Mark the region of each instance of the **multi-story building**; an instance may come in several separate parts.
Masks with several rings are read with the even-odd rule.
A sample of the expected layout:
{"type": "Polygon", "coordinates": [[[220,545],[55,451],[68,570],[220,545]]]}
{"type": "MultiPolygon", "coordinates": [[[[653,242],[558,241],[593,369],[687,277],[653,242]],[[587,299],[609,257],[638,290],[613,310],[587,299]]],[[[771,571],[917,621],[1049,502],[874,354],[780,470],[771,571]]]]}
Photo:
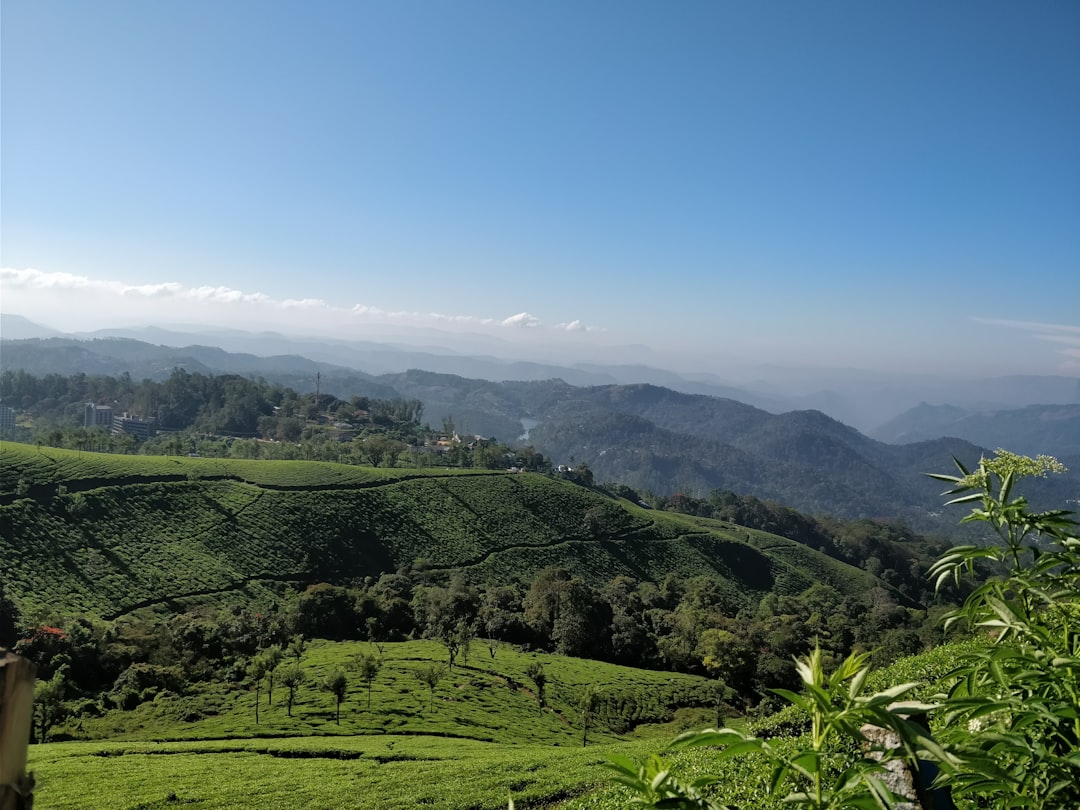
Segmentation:
{"type": "Polygon", "coordinates": [[[10,437],[14,433],[15,425],[15,412],[13,408],[5,405],[0,405],[0,436],[10,437]]]}
{"type": "Polygon", "coordinates": [[[84,427],[101,427],[111,431],[113,425],[114,414],[111,406],[100,406],[93,403],[86,403],[84,414],[84,427]]]}
{"type": "Polygon", "coordinates": [[[136,416],[126,413],[114,416],[111,428],[113,434],[127,433],[134,435],[142,441],[156,436],[156,419],[136,416]]]}

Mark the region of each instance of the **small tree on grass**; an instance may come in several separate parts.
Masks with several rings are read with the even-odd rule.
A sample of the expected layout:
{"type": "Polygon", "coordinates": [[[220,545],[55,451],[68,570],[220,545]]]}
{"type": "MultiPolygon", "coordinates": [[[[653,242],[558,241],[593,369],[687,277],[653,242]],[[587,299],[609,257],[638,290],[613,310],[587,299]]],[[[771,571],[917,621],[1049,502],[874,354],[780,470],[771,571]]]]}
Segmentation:
{"type": "Polygon", "coordinates": [[[275,673],[282,662],[284,654],[280,646],[274,644],[262,653],[265,663],[265,674],[267,678],[268,686],[268,705],[272,705],[272,693],[274,682],[275,673]]]}
{"type": "Polygon", "coordinates": [[[381,659],[372,655],[360,654],[355,658],[358,673],[361,679],[365,682],[367,689],[367,708],[370,709],[371,691],[371,687],[381,668],[382,664],[381,659]]]}
{"type": "Polygon", "coordinates": [[[384,645],[380,638],[379,620],[375,617],[368,617],[365,621],[369,643],[375,646],[378,651],[380,659],[383,655],[384,645]]]}
{"type": "Polygon", "coordinates": [[[578,706],[581,716],[583,728],[583,747],[587,746],[587,734],[590,726],[595,717],[600,701],[600,695],[592,685],[586,687],[579,697],[578,706]]]}
{"type": "Polygon", "coordinates": [[[34,691],[34,712],[36,716],[38,727],[38,742],[46,743],[49,732],[54,725],[62,720],[64,716],[64,706],[63,702],[67,686],[67,665],[60,667],[49,681],[37,681],[34,691]]]}
{"type": "Polygon", "coordinates": [[[448,655],[448,666],[451,671],[460,648],[460,637],[455,628],[448,625],[443,628],[439,634],[439,639],[446,648],[448,655]]]}
{"type": "Polygon", "coordinates": [[[292,637],[288,646],[287,653],[294,658],[297,666],[299,666],[301,659],[306,647],[306,643],[303,634],[297,634],[292,637]]]}
{"type": "Polygon", "coordinates": [[[447,672],[447,667],[441,664],[432,663],[417,672],[418,679],[428,687],[430,692],[429,707],[429,711],[433,711],[433,698],[435,689],[447,672]]]}
{"type": "Polygon", "coordinates": [[[541,714],[545,705],[545,695],[546,675],[542,663],[534,661],[529,663],[525,670],[526,676],[532,680],[536,688],[538,706],[541,714]]]}
{"type": "Polygon", "coordinates": [[[475,637],[475,627],[470,623],[463,620],[458,622],[455,631],[459,648],[462,654],[463,660],[463,665],[467,666],[472,642],[475,637]]]}
{"type": "Polygon", "coordinates": [[[291,712],[295,699],[296,692],[300,686],[304,683],[305,679],[304,673],[298,665],[294,664],[286,666],[279,676],[281,683],[288,689],[287,708],[287,716],[292,717],[291,712]]]}
{"type": "Polygon", "coordinates": [[[267,662],[264,654],[258,654],[249,661],[247,668],[247,674],[251,682],[255,692],[255,721],[257,725],[260,721],[259,708],[261,688],[263,680],[267,674],[267,662]]]}
{"type": "Polygon", "coordinates": [[[340,704],[344,700],[348,687],[348,680],[345,671],[340,667],[336,667],[322,680],[322,688],[333,695],[335,699],[335,722],[340,725],[340,704]]]}

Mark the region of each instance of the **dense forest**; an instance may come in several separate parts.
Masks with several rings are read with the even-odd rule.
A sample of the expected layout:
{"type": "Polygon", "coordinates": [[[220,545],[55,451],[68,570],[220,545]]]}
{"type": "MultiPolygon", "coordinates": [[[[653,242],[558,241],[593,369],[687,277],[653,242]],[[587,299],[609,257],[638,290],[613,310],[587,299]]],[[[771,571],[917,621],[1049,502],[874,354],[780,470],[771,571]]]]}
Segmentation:
{"type": "Polygon", "coordinates": [[[319,393],[298,394],[295,390],[238,375],[206,375],[175,368],[166,381],[133,381],[129,375],[109,376],[47,374],[41,378],[21,370],[0,372],[0,401],[16,409],[22,417],[11,438],[55,447],[108,452],[219,457],[317,460],[392,467],[400,461],[415,466],[448,466],[549,471],[551,462],[530,446],[509,447],[490,438],[459,435],[449,417],[437,432],[422,422],[424,404],[417,399],[377,399],[356,395],[347,400],[319,393]],[[158,435],[141,442],[131,435],[82,425],[87,403],[154,419],[158,435]]]}
{"type": "MultiPolygon", "coordinates": [[[[668,577],[662,583],[640,582],[620,576],[597,588],[559,567],[544,569],[527,585],[469,585],[462,577],[426,571],[422,560],[415,567],[346,586],[318,583],[301,590],[284,589],[280,600],[171,613],[144,611],[110,621],[41,613],[19,630],[14,649],[37,663],[41,680],[63,682],[64,712],[99,712],[110,707],[130,709],[166,688],[181,692],[185,684],[208,680],[241,681],[252,656],[273,646],[284,650],[306,638],[383,642],[425,637],[442,643],[450,666],[479,639],[493,656],[501,644],[635,666],[711,676],[723,687],[723,699],[739,711],[761,704],[759,711],[777,707],[770,689],[798,687],[794,658],[817,646],[839,659],[853,650],[872,650],[875,662],[883,663],[930,648],[943,638],[935,620],[940,611],[908,610],[884,587],[846,598],[831,586],[818,584],[795,596],[771,595],[755,604],[733,599],[729,590],[707,577],[668,577]]],[[[6,635],[15,630],[10,603],[0,616],[6,635]]],[[[58,706],[48,719],[58,723],[62,713],[58,706]]]]}

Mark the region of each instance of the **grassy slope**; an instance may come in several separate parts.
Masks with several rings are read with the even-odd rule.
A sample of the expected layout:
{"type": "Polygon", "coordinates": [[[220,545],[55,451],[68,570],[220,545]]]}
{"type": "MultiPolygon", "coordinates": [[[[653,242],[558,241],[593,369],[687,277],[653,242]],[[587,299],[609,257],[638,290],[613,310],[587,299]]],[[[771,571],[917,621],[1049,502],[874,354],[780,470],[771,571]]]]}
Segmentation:
{"type": "MultiPolygon", "coordinates": [[[[589,748],[580,748],[580,721],[564,698],[584,683],[601,683],[609,700],[673,689],[689,702],[704,680],[558,657],[500,650],[493,661],[478,655],[438,687],[434,711],[427,710],[426,690],[408,673],[442,652],[431,642],[408,642],[386,646],[385,667],[374,687],[370,712],[362,688],[353,686],[342,708],[342,726],[332,724],[330,696],[304,686],[291,721],[285,717],[279,691],[259,728],[253,724],[251,693],[215,687],[212,694],[193,695],[190,702],[221,705],[222,715],[193,723],[178,721],[169,698],[113,719],[130,727],[127,740],[52,743],[31,748],[31,766],[38,778],[37,807],[69,810],[97,808],[167,808],[186,801],[207,808],[412,808],[503,808],[510,793],[519,808],[564,806],[569,810],[613,810],[627,806],[628,794],[600,764],[616,753],[638,757],[659,750],[679,729],[714,725],[712,714],[690,712],[688,723],[638,728],[659,735],[620,740],[606,730],[591,731],[589,748]],[[541,660],[551,680],[552,706],[542,716],[522,674],[529,660],[541,660]],[[192,740],[186,736],[233,734],[230,739],[192,740]],[[458,718],[484,717],[484,724],[458,722],[458,718]],[[317,736],[261,736],[301,733],[317,736]],[[146,742],[153,736],[174,741],[146,742]]],[[[711,792],[722,801],[746,808],[780,808],[784,803],[766,794],[770,768],[753,756],[718,759],[713,749],[673,754],[677,774],[687,780],[708,774],[720,777],[711,792]]],[[[871,676],[871,690],[911,681],[923,683],[918,693],[927,699],[936,689],[935,681],[955,667],[957,653],[974,643],[963,641],[903,660],[871,676]]],[[[346,662],[367,644],[315,642],[303,662],[313,681],[332,664],[346,662]]],[[[806,724],[791,706],[766,725],[774,733],[806,724]]],[[[782,736],[770,744],[792,749],[799,741],[782,736]]],[[[99,721],[98,731],[108,731],[109,717],[99,721]]]]}
{"type": "MultiPolygon", "coordinates": [[[[253,691],[215,684],[182,697],[167,694],[130,712],[111,712],[100,718],[85,718],[65,731],[109,738],[110,742],[64,742],[33,747],[31,766],[39,776],[38,803],[45,808],[131,807],[162,802],[170,793],[204,807],[288,807],[298,794],[311,807],[504,807],[511,790],[524,808],[580,793],[607,778],[599,764],[613,751],[639,752],[656,748],[676,726],[655,724],[669,720],[677,707],[706,703],[710,682],[698,677],[646,671],[545,654],[525,654],[503,647],[492,660],[483,644],[475,642],[468,667],[456,666],[436,688],[433,708],[429,708],[429,692],[413,672],[446,654],[438,643],[419,641],[385,645],[383,668],[372,688],[370,711],[364,687],[353,674],[339,725],[333,721],[333,699],[316,685],[333,664],[349,664],[358,652],[374,652],[369,644],[313,641],[302,663],[309,681],[299,692],[292,719],[286,716],[284,689],[275,688],[272,706],[263,691],[261,724],[254,724],[253,691]],[[583,751],[576,696],[587,683],[600,686],[604,703],[583,751]],[[523,670],[534,659],[543,663],[548,677],[548,707],[541,711],[523,670]],[[626,706],[636,707],[638,740],[616,734],[611,729],[626,706]]],[[[711,710],[683,711],[700,726],[712,722],[711,710]]]]}
{"type": "Polygon", "coordinates": [[[734,593],[758,597],[771,589],[794,593],[823,580],[846,592],[861,590],[875,582],[867,574],[787,540],[725,524],[645,510],[568,483],[538,475],[434,470],[374,469],[324,463],[254,461],[101,455],[5,443],[0,444],[0,570],[9,596],[24,613],[45,606],[57,612],[114,616],[148,603],[251,589],[268,580],[334,581],[379,574],[423,558],[435,569],[462,569],[475,581],[527,581],[545,565],[563,565],[595,583],[620,574],[657,581],[669,572],[718,575],[728,580],[734,593]],[[587,521],[591,510],[603,514],[599,529],[587,521]]]}

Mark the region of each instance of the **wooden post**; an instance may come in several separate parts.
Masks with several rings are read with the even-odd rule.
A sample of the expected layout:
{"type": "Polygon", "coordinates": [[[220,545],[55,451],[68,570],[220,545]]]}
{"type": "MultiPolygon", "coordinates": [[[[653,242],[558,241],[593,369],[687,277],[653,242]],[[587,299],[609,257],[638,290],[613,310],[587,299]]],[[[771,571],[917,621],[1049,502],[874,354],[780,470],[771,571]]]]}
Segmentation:
{"type": "MultiPolygon", "coordinates": [[[[897,758],[886,762],[882,780],[893,793],[906,800],[896,803],[896,810],[956,810],[949,788],[934,788],[932,784],[938,773],[937,766],[932,762],[920,760],[916,763],[909,763],[897,758]]],[[[875,745],[884,750],[898,750],[901,745],[900,739],[892,730],[866,723],[860,730],[866,739],[864,747],[870,757],[878,761],[882,760],[882,752],[871,749],[875,745]]],[[[917,724],[930,736],[930,730],[925,711],[914,704],[900,702],[890,705],[889,709],[917,724]]]]}
{"type": "Polygon", "coordinates": [[[28,810],[32,804],[33,778],[26,774],[28,746],[32,719],[35,676],[35,668],[32,662],[0,649],[0,810],[28,810]]]}

